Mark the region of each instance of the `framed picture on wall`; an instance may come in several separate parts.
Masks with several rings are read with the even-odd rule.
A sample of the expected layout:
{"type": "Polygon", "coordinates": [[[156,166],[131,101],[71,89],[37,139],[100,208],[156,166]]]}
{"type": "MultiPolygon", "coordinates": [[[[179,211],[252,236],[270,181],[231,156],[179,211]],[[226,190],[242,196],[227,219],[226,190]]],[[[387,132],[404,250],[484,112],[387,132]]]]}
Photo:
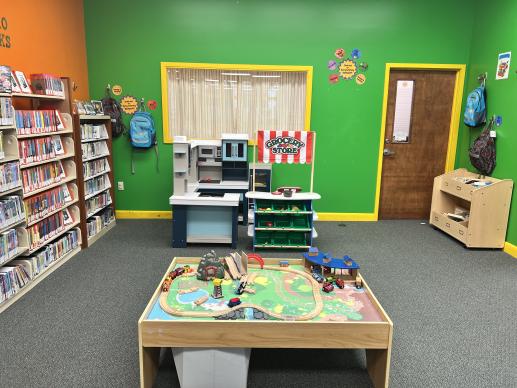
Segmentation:
{"type": "Polygon", "coordinates": [[[32,94],[32,90],[23,72],[21,71],[15,71],[15,74],[19,84],[22,93],[32,94]]]}

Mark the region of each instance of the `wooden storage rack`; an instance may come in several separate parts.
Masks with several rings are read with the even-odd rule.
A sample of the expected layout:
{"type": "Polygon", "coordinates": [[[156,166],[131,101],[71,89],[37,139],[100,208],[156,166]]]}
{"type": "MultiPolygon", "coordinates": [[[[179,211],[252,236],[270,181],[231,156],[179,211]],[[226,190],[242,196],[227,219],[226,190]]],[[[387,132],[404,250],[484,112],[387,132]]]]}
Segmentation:
{"type": "Polygon", "coordinates": [[[51,263],[15,294],[0,304],[0,313],[12,305],[63,264],[80,252],[82,236],[78,226],[81,222],[79,210],[77,206],[78,192],[76,183],[77,171],[75,161],[75,145],[77,141],[74,137],[73,124],[71,115],[72,111],[71,94],[72,92],[70,78],[61,78],[64,85],[65,97],[51,96],[32,94],[14,93],[10,95],[2,94],[0,95],[12,97],[12,104],[15,109],[57,109],[61,114],[64,122],[65,128],[57,132],[45,133],[18,135],[15,124],[11,126],[4,126],[0,128],[4,133],[4,146],[5,156],[0,163],[5,163],[11,160],[19,161],[18,140],[55,135],[60,135],[65,153],[54,158],[27,164],[20,165],[20,170],[61,160],[66,174],[66,178],[57,183],[32,191],[24,190],[23,185],[0,193],[0,197],[7,195],[19,195],[24,199],[66,184],[73,200],[61,208],[48,213],[37,219],[28,222],[28,214],[25,214],[26,219],[2,229],[2,231],[16,227],[19,246],[16,253],[6,261],[2,263],[0,267],[23,255],[31,255],[51,243],[62,237],[69,231],[76,228],[78,233],[78,246],[51,263]],[[73,219],[73,223],[43,242],[39,245],[30,249],[29,243],[28,228],[67,207],[73,219]]]}
{"type": "Polygon", "coordinates": [[[78,176],[77,180],[79,189],[79,206],[81,214],[81,218],[84,220],[81,224],[81,230],[84,237],[82,244],[83,250],[97,241],[116,225],[114,211],[115,207],[114,184],[112,149],[112,129],[110,116],[106,115],[84,115],[74,114],[74,129],[76,132],[76,138],[81,139],[76,144],[76,153],[77,157],[76,161],[78,168],[78,176]],[[92,217],[109,207],[113,208],[113,219],[94,235],[88,236],[87,223],[89,217],[92,217]],[[83,164],[105,158],[108,162],[108,169],[100,173],[85,177],[83,164]],[[107,133],[97,138],[83,138],[81,126],[86,123],[100,125],[104,124],[107,133]],[[104,154],[95,155],[91,157],[87,157],[83,156],[82,145],[94,142],[105,142],[108,152],[104,154]],[[85,182],[104,175],[109,181],[109,187],[97,191],[93,193],[86,194],[85,189],[85,182]],[[108,190],[111,198],[110,202],[88,213],[86,206],[86,201],[99,195],[101,195],[108,190]]]}
{"type": "Polygon", "coordinates": [[[477,174],[468,171],[462,168],[436,177],[434,181],[430,220],[430,224],[454,237],[470,248],[503,248],[505,241],[513,185],[513,181],[508,179],[502,180],[490,177],[481,177],[477,174]],[[470,213],[468,219],[460,222],[448,217],[446,213],[454,213],[457,207],[465,209],[470,213]],[[468,180],[474,180],[488,183],[483,186],[476,186],[468,180]]]}
{"type": "Polygon", "coordinates": [[[286,197],[263,192],[249,192],[248,197],[254,201],[254,224],[249,225],[249,233],[253,238],[253,249],[260,248],[293,249],[308,249],[312,244],[312,239],[315,234],[313,223],[314,211],[313,212],[312,200],[321,198],[315,193],[294,193],[292,197],[286,197]]]}

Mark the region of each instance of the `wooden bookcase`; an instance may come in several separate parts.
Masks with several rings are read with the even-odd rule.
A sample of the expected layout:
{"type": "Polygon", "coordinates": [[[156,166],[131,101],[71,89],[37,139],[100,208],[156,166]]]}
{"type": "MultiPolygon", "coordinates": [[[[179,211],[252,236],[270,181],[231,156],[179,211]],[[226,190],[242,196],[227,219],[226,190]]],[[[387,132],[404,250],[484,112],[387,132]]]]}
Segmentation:
{"type": "Polygon", "coordinates": [[[430,220],[430,224],[452,236],[470,248],[503,248],[505,241],[513,185],[513,181],[508,179],[502,180],[490,177],[482,177],[465,169],[459,169],[436,177],[434,181],[430,220]],[[456,220],[447,215],[447,213],[461,213],[469,215],[466,220],[456,220]]]}
{"type": "Polygon", "coordinates": [[[93,244],[115,226],[116,222],[114,213],[115,205],[112,148],[112,129],[110,115],[82,115],[74,114],[74,128],[77,138],[81,140],[76,143],[76,161],[78,168],[79,206],[83,221],[81,228],[83,236],[83,249],[93,244]],[[83,146],[94,145],[101,147],[100,151],[88,156],[83,151],[83,146]],[[89,209],[87,205],[88,200],[92,202],[106,197],[109,196],[109,200],[89,209]],[[86,126],[94,126],[98,128],[98,134],[87,133],[82,129],[86,126]],[[99,189],[88,189],[88,185],[97,182],[101,182],[99,189]],[[103,165],[94,172],[88,170],[86,166],[103,165]]]}
{"type": "Polygon", "coordinates": [[[75,144],[78,140],[74,137],[73,124],[71,114],[71,83],[69,78],[62,78],[65,91],[65,97],[61,97],[32,94],[13,93],[11,97],[14,110],[38,110],[43,109],[58,110],[62,117],[64,128],[56,132],[22,134],[18,134],[16,122],[11,126],[2,126],[5,156],[0,162],[17,161],[19,166],[20,176],[21,181],[20,186],[1,192],[0,197],[8,195],[17,195],[23,198],[25,205],[37,195],[46,193],[65,184],[72,198],[61,206],[51,211],[29,214],[26,206],[25,219],[15,225],[1,229],[2,233],[10,228],[16,228],[18,239],[18,248],[16,254],[0,265],[10,267],[14,265],[20,265],[20,260],[12,261],[16,259],[25,259],[37,255],[42,249],[66,236],[68,232],[75,229],[77,233],[77,247],[69,246],[67,252],[47,263],[21,288],[14,294],[0,304],[0,313],[13,304],[45,278],[80,251],[82,236],[78,227],[81,223],[80,213],[77,204],[78,200],[77,171],[75,160],[75,144]],[[21,141],[36,139],[44,139],[52,136],[60,136],[64,152],[53,157],[43,160],[28,162],[20,160],[19,145],[21,141]],[[23,183],[22,172],[35,167],[42,167],[57,162],[61,163],[65,172],[65,177],[58,182],[35,189],[31,189],[23,183]],[[30,231],[32,227],[67,209],[72,219],[69,224],[64,224],[62,228],[49,235],[47,239],[37,244],[30,245],[30,231]]]}

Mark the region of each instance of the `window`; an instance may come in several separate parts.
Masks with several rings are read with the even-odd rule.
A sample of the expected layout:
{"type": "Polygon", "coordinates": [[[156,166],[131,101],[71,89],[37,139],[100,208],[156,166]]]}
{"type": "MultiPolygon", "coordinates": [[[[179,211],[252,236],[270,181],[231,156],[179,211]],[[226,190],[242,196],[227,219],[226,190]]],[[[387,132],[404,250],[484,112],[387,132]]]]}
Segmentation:
{"type": "Polygon", "coordinates": [[[310,130],[310,107],[312,76],[312,66],[230,65],[222,65],[179,63],[162,63],[162,81],[164,141],[171,143],[174,135],[181,135],[196,139],[219,139],[222,133],[247,133],[250,139],[254,139],[255,131],[260,129],[271,130],[310,130]]]}

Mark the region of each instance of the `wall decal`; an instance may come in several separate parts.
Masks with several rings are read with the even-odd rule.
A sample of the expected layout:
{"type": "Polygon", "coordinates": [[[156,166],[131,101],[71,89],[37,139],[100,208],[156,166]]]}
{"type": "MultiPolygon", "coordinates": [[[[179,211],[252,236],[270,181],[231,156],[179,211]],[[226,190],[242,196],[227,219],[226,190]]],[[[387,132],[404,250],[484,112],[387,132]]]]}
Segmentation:
{"type": "Polygon", "coordinates": [[[147,103],[147,105],[149,109],[154,111],[157,107],[157,101],[155,100],[149,100],[147,103]]]}
{"type": "Polygon", "coordinates": [[[132,96],[125,96],[120,100],[120,104],[122,109],[124,113],[129,114],[134,114],[138,109],[139,104],[136,98],[132,96]]]}
{"type": "Polygon", "coordinates": [[[341,77],[344,80],[350,80],[354,79],[358,85],[363,85],[366,81],[366,77],[364,73],[368,70],[369,66],[367,62],[363,61],[357,63],[357,59],[361,58],[362,54],[360,50],[355,47],[350,53],[350,57],[345,57],[345,49],[335,49],[335,56],[342,61],[329,60],[327,64],[328,71],[337,71],[337,72],[329,75],[329,82],[336,85],[341,77]]]}
{"type": "Polygon", "coordinates": [[[342,78],[346,80],[349,80],[353,78],[357,71],[357,67],[354,61],[347,59],[340,64],[339,68],[339,72],[342,78]]]}
{"type": "Polygon", "coordinates": [[[114,85],[112,88],[112,93],[117,96],[120,96],[122,93],[122,87],[119,85],[114,85]]]}
{"type": "Polygon", "coordinates": [[[345,55],[345,52],[343,48],[339,48],[335,50],[335,55],[338,59],[342,59],[345,55]]]}
{"type": "Polygon", "coordinates": [[[509,71],[510,70],[511,52],[507,52],[503,53],[498,54],[498,60],[496,72],[496,80],[508,79],[509,71]]]}
{"type": "Polygon", "coordinates": [[[358,74],[356,77],[356,83],[359,85],[363,85],[366,81],[366,76],[363,74],[358,74]]]}

